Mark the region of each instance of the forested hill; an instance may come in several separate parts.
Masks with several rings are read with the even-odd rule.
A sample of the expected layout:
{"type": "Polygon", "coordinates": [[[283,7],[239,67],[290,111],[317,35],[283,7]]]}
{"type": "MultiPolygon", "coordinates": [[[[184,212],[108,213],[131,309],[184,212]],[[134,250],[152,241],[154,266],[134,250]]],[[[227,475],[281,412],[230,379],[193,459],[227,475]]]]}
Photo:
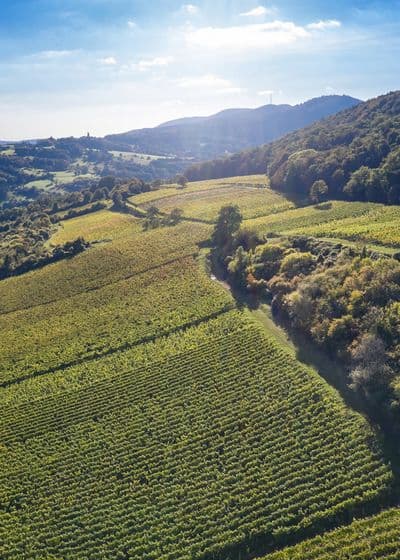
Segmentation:
{"type": "Polygon", "coordinates": [[[229,157],[191,166],[185,173],[190,180],[207,179],[268,172],[273,188],[302,197],[307,196],[316,181],[324,181],[329,189],[329,198],[343,198],[400,204],[400,90],[368,101],[318,122],[306,128],[289,134],[279,140],[260,147],[235,154],[229,157]]]}
{"type": "Polygon", "coordinates": [[[346,108],[357,105],[360,101],[348,96],[331,95],[312,99],[304,103],[293,106],[289,105],[267,105],[254,109],[229,109],[208,117],[186,118],[168,122],[154,128],[135,130],[121,134],[116,134],[106,137],[107,140],[132,145],[136,150],[152,153],[162,153],[202,159],[220,156],[228,152],[233,152],[274,140],[289,132],[306,126],[322,118],[336,113],[346,108]]]}

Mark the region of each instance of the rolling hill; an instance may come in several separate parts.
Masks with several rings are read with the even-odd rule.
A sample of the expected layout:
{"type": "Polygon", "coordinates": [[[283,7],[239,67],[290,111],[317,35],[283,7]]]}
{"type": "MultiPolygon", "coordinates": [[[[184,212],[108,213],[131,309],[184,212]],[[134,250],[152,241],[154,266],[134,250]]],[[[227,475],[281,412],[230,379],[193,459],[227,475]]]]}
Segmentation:
{"type": "MultiPolygon", "coordinates": [[[[124,213],[111,210],[110,200],[103,209],[71,218],[66,213],[53,229],[48,244],[55,247],[83,236],[91,244],[86,252],[0,282],[0,404],[2,412],[0,420],[0,557],[5,560],[80,559],[249,560],[262,555],[266,560],[323,558],[329,560],[351,557],[341,554],[345,545],[354,558],[390,558],[398,540],[398,509],[387,509],[395,500],[396,467],[368,418],[351,409],[319,372],[300,361],[280,328],[260,309],[246,309],[207,268],[208,242],[221,205],[237,202],[244,217],[244,228],[257,227],[262,250],[265,246],[264,234],[275,234],[269,241],[273,250],[281,237],[310,226],[343,226],[343,243],[346,239],[348,221],[379,213],[382,223],[400,219],[381,205],[361,203],[334,203],[328,208],[298,208],[283,194],[271,190],[265,175],[191,183],[184,188],[170,184],[128,197],[124,213]],[[144,229],[144,219],[128,213],[133,208],[145,210],[156,205],[162,215],[176,207],[184,213],[178,225],[144,229]]],[[[385,248],[397,247],[400,237],[379,239],[385,248]]],[[[289,256],[295,253],[286,236],[283,246],[289,256]]]]}
{"type": "Polygon", "coordinates": [[[400,92],[396,91],[365,102],[327,118],[301,130],[288,134],[284,138],[257,148],[241,152],[225,158],[194,165],[187,169],[186,174],[190,180],[198,180],[268,172],[272,188],[289,193],[300,198],[307,197],[310,189],[315,181],[322,180],[327,184],[330,198],[346,198],[362,201],[400,203],[400,92]]]}
{"type": "Polygon", "coordinates": [[[179,119],[167,122],[157,127],[130,131],[125,133],[106,136],[106,140],[130,145],[136,150],[151,153],[160,153],[191,157],[198,159],[214,157],[264,143],[280,137],[289,132],[306,126],[320,119],[338,112],[346,108],[356,106],[361,101],[348,96],[331,95],[312,99],[301,104],[293,106],[287,105],[267,105],[254,109],[228,109],[208,117],[196,117],[179,119]]]}

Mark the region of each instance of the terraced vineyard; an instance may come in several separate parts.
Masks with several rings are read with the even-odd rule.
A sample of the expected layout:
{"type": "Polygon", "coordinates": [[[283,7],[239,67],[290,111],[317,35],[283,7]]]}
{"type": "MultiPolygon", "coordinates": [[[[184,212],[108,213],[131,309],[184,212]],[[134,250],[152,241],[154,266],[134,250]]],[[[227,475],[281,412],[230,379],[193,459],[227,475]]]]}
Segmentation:
{"type": "Polygon", "coordinates": [[[210,222],[215,221],[221,206],[228,204],[234,200],[239,206],[244,217],[249,218],[280,212],[294,206],[291,202],[281,195],[271,190],[268,186],[268,180],[264,175],[247,176],[220,180],[189,183],[185,190],[172,186],[156,191],[145,193],[132,197],[131,202],[146,210],[150,205],[155,205],[161,212],[168,213],[175,208],[181,208],[185,217],[210,222]]]}
{"type": "Polygon", "coordinates": [[[242,328],[229,333],[222,316],[219,320],[219,334],[199,344],[193,336],[193,348],[182,354],[123,372],[87,387],[5,408],[2,415],[1,494],[6,513],[0,514],[6,532],[0,552],[3,558],[27,557],[110,558],[226,558],[229,554],[282,543],[291,535],[301,535],[311,527],[329,525],[343,513],[382,498],[391,479],[390,472],[370,446],[371,435],[364,420],[347,410],[334,393],[314,374],[304,369],[251,323],[237,315],[242,328]]]}
{"type": "Polygon", "coordinates": [[[373,517],[351,523],[351,525],[323,535],[277,553],[269,555],[263,560],[372,560],[378,559],[385,560],[398,560],[400,556],[400,509],[391,509],[373,517]]]}
{"type": "MultiPolygon", "coordinates": [[[[106,228],[98,230],[98,239],[105,241],[69,261],[62,261],[31,273],[0,282],[0,313],[6,313],[64,299],[83,292],[88,292],[158,267],[182,257],[193,255],[198,252],[198,244],[210,235],[210,227],[203,224],[189,224],[183,223],[173,228],[144,232],[138,230],[138,221],[132,218],[126,222],[126,215],[120,215],[124,227],[117,222],[108,235],[106,228]]],[[[81,218],[76,218],[79,228],[74,226],[72,237],[79,235],[86,236],[86,223],[92,224],[96,214],[92,214],[81,218]]]]}
{"type": "MultiPolygon", "coordinates": [[[[396,536],[397,509],[350,525],[328,534],[323,533],[386,505],[395,479],[379,442],[366,420],[348,407],[317,373],[301,364],[244,311],[237,310],[231,294],[206,274],[197,261],[200,246],[210,237],[211,225],[190,222],[143,232],[140,219],[104,210],[64,221],[49,243],[57,244],[82,236],[94,243],[91,248],[73,258],[0,283],[0,558],[6,560],[137,560],[246,560],[269,553],[268,558],[331,559],[346,539],[353,555],[378,550],[388,558],[396,536]],[[351,539],[357,531],[366,536],[357,550],[351,539]],[[299,545],[274,553],[290,543],[301,541],[299,545]],[[309,536],[320,533],[320,545],[309,536]],[[374,518],[379,529],[370,528],[374,518]]],[[[329,220],[364,215],[378,206],[335,202],[328,211],[314,208],[285,210],[265,186],[255,189],[256,177],[228,181],[189,185],[179,196],[187,211],[213,219],[217,208],[235,193],[245,215],[260,211],[273,214],[251,221],[262,232],[322,225],[329,220]]],[[[133,197],[134,203],[149,204],[157,194],[166,205],[178,203],[175,186],[133,197]]]]}
{"type": "Polygon", "coordinates": [[[391,207],[373,203],[349,202],[335,201],[316,206],[310,206],[288,210],[277,215],[273,215],[246,221],[246,225],[254,228],[261,233],[272,232],[290,234],[301,234],[319,237],[330,237],[359,242],[372,243],[396,247],[400,245],[400,209],[396,206],[391,207]]]}

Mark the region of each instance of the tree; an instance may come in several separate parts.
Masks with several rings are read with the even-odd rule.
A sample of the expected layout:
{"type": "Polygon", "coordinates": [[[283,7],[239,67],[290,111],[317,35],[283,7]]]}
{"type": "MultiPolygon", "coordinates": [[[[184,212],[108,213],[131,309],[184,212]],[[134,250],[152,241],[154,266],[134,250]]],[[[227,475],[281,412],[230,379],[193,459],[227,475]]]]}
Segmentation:
{"type": "Polygon", "coordinates": [[[247,251],[255,249],[257,245],[261,242],[261,240],[256,230],[249,228],[241,228],[235,236],[235,246],[237,247],[241,246],[247,251]]]}
{"type": "Polygon", "coordinates": [[[217,248],[219,253],[223,256],[228,255],[232,249],[235,235],[239,229],[243,218],[237,205],[226,205],[221,208],[218,217],[212,236],[212,242],[214,247],[217,248]]]}
{"type": "Polygon", "coordinates": [[[388,358],[384,344],[381,338],[373,334],[368,333],[364,334],[352,350],[351,355],[354,367],[350,375],[351,382],[350,386],[353,390],[360,391],[369,396],[373,394],[385,392],[389,391],[389,386],[390,382],[393,377],[393,371],[388,364],[388,358]]]}
{"type": "Polygon", "coordinates": [[[125,209],[126,207],[126,203],[124,200],[120,191],[114,191],[112,197],[114,208],[117,210],[125,209]]]}
{"type": "Polygon", "coordinates": [[[106,189],[102,188],[97,188],[94,192],[92,196],[92,201],[95,201],[100,200],[104,198],[107,198],[108,195],[108,191],[106,189]]]}
{"type": "Polygon", "coordinates": [[[257,247],[254,254],[254,276],[258,279],[270,280],[279,270],[281,262],[284,256],[285,249],[279,245],[266,243],[257,247]]]}
{"type": "Polygon", "coordinates": [[[300,252],[290,253],[291,254],[286,255],[282,261],[280,268],[280,272],[286,275],[287,278],[293,278],[301,274],[305,275],[309,274],[314,267],[316,262],[314,256],[308,252],[304,253],[300,252]]]}
{"type": "Polygon", "coordinates": [[[318,180],[313,183],[310,189],[309,196],[310,200],[315,204],[318,204],[325,201],[327,199],[329,190],[327,185],[324,180],[318,180]]]}
{"type": "Polygon", "coordinates": [[[186,177],[186,176],[180,174],[176,176],[176,182],[181,188],[185,188],[188,182],[188,180],[186,177]]]}
{"type": "Polygon", "coordinates": [[[105,176],[101,178],[97,186],[97,188],[101,189],[106,188],[108,191],[114,188],[116,181],[115,177],[108,175],[110,176],[105,176]]]}
{"type": "Polygon", "coordinates": [[[249,263],[249,256],[241,245],[236,250],[234,257],[228,264],[228,271],[233,283],[237,286],[241,288],[246,288],[246,275],[247,267],[249,263]]]}
{"type": "Polygon", "coordinates": [[[91,202],[92,198],[92,194],[89,190],[85,190],[84,192],[83,190],[83,204],[87,204],[91,202]]]}
{"type": "Polygon", "coordinates": [[[182,210],[178,208],[173,208],[175,209],[172,209],[169,215],[168,220],[171,225],[175,225],[180,222],[182,218],[183,212],[182,210]]]}
{"type": "Polygon", "coordinates": [[[144,228],[145,230],[149,229],[153,229],[159,227],[161,224],[161,220],[159,214],[159,210],[156,206],[152,205],[147,209],[146,216],[146,217],[144,221],[144,228]]]}

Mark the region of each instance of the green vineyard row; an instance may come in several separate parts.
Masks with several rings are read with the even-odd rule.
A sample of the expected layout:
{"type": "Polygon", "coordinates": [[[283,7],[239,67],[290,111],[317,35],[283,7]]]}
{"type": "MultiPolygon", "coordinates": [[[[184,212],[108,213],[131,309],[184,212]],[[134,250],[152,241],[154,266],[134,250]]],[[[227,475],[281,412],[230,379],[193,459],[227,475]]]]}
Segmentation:
{"type": "Polygon", "coordinates": [[[229,313],[214,320],[214,335],[181,353],[135,368],[135,364],[111,378],[17,406],[6,406],[1,422],[1,439],[4,443],[0,461],[0,524],[2,528],[0,555],[3,559],[19,558],[117,559],[132,558],[167,560],[220,559],[253,552],[255,544],[268,549],[320,527],[329,527],[335,519],[384,500],[391,481],[391,472],[382,462],[378,448],[372,451],[373,436],[362,417],[348,411],[332,390],[313,373],[302,366],[239,314],[229,313]],[[236,328],[231,331],[232,315],[236,317],[236,328]]]}

